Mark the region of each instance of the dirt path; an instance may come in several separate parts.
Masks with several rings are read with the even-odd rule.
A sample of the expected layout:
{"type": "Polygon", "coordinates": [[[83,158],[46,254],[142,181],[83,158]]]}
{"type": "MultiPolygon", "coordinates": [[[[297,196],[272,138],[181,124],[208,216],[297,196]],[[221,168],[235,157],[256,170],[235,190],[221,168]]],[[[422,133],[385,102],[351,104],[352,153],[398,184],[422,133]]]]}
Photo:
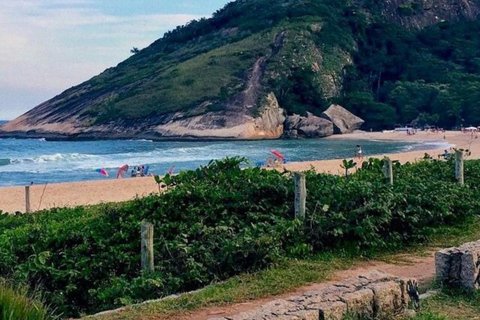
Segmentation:
{"type": "MultiPolygon", "coordinates": [[[[256,300],[244,303],[240,303],[219,307],[211,307],[197,310],[191,313],[184,313],[176,317],[168,319],[181,320],[189,319],[192,320],[205,320],[215,317],[227,317],[256,308],[270,301],[278,299],[282,299],[303,294],[308,291],[317,290],[336,282],[356,277],[374,270],[382,271],[396,276],[403,277],[414,278],[418,280],[421,285],[429,282],[435,277],[434,253],[433,251],[425,257],[420,257],[408,255],[399,255],[395,256],[395,263],[390,263],[379,261],[371,261],[360,263],[349,269],[336,272],[330,277],[329,281],[308,285],[284,294],[256,300]]],[[[150,320],[154,318],[147,317],[150,320]]]]}

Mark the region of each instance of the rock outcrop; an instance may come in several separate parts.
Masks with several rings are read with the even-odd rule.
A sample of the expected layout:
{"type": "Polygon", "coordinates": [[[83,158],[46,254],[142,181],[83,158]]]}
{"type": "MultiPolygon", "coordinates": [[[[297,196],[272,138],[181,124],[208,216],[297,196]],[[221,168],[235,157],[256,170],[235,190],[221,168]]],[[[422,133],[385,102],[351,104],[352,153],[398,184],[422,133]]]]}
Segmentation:
{"type": "Polygon", "coordinates": [[[307,111],[307,116],[303,117],[296,115],[288,116],[285,122],[285,126],[284,137],[293,139],[302,138],[318,138],[325,137],[329,136],[333,134],[333,123],[329,121],[319,117],[315,116],[307,111]]]}
{"type": "MultiPolygon", "coordinates": [[[[381,7],[382,15],[392,22],[411,28],[420,29],[424,27],[445,21],[455,22],[462,20],[472,20],[477,19],[480,15],[480,0],[416,0],[387,0],[381,2],[381,7]]],[[[360,0],[366,7],[370,3],[364,0],[360,0]]]]}
{"type": "MultiPolygon", "coordinates": [[[[87,126],[82,120],[75,116],[63,121],[53,122],[48,118],[32,122],[28,113],[2,126],[0,136],[14,136],[24,138],[45,138],[54,140],[79,139],[122,139],[141,138],[157,140],[168,139],[210,139],[214,140],[221,139],[279,139],[282,135],[285,118],[274,94],[270,92],[262,101],[263,105],[259,105],[259,113],[256,118],[247,111],[242,111],[238,109],[207,112],[197,115],[186,112],[180,112],[165,115],[159,118],[133,122],[117,122],[101,125],[87,126]]],[[[197,109],[203,109],[208,108],[210,104],[204,104],[197,109]]]]}
{"type": "Polygon", "coordinates": [[[365,275],[344,281],[297,296],[272,301],[264,305],[250,311],[226,317],[213,318],[209,320],[240,320],[263,319],[267,320],[282,319],[300,319],[307,320],[330,319],[340,320],[348,315],[356,319],[391,319],[399,314],[403,314],[407,309],[410,298],[407,289],[407,283],[410,279],[401,279],[385,273],[375,271],[365,275]]]}
{"type": "Polygon", "coordinates": [[[342,134],[351,133],[356,130],[360,128],[365,121],[356,116],[344,108],[338,105],[331,105],[327,110],[322,113],[322,117],[329,121],[333,122],[334,132],[336,134],[342,134]]]}
{"type": "Polygon", "coordinates": [[[460,247],[455,247],[441,250],[435,253],[435,258],[436,274],[437,280],[441,283],[459,287],[470,291],[480,289],[480,241],[462,244],[460,247]]]}
{"type": "Polygon", "coordinates": [[[254,122],[253,134],[251,135],[254,137],[280,138],[283,133],[285,117],[284,115],[284,111],[279,105],[276,96],[272,93],[267,95],[264,105],[261,108],[261,113],[260,117],[256,118],[254,122]]]}
{"type": "Polygon", "coordinates": [[[283,110],[279,107],[278,102],[274,94],[270,92],[265,99],[264,105],[260,106],[260,115],[256,118],[247,114],[233,111],[229,111],[209,112],[205,114],[186,118],[159,125],[153,128],[153,132],[158,134],[162,137],[189,138],[224,139],[276,139],[281,137],[283,132],[283,125],[285,118],[283,115],[283,110]]]}

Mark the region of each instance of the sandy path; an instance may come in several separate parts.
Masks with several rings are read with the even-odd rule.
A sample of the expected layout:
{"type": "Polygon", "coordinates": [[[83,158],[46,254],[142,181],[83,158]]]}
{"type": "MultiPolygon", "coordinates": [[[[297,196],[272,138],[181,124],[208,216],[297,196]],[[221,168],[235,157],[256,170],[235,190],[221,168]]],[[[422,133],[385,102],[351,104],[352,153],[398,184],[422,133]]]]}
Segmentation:
{"type": "MultiPolygon", "coordinates": [[[[242,303],[238,303],[219,307],[212,307],[199,309],[189,313],[182,313],[175,317],[169,317],[168,320],[206,320],[217,317],[227,317],[235,315],[242,312],[249,311],[269,302],[275,300],[301,295],[309,291],[321,289],[334,283],[363,275],[375,270],[382,271],[399,277],[414,278],[418,280],[420,284],[426,284],[431,282],[435,275],[434,252],[425,257],[421,257],[406,255],[404,256],[400,255],[396,256],[403,261],[409,260],[408,264],[402,263],[395,264],[378,261],[369,261],[357,264],[352,268],[345,270],[336,272],[330,277],[328,281],[313,284],[301,287],[293,291],[284,294],[242,303]]],[[[160,320],[165,318],[148,315],[137,319],[141,320],[160,320]]]]}
{"type": "MultiPolygon", "coordinates": [[[[130,200],[138,196],[140,197],[158,191],[157,186],[152,177],[118,180],[109,180],[62,183],[43,185],[35,185],[31,187],[31,206],[33,210],[44,209],[55,207],[86,205],[108,202],[116,202],[130,200]]],[[[480,140],[471,135],[458,132],[432,133],[420,132],[410,137],[405,132],[383,133],[357,133],[346,135],[335,135],[326,139],[388,140],[405,141],[436,141],[447,142],[460,148],[469,149],[473,152],[471,158],[480,158],[480,140]]],[[[25,187],[5,187],[0,189],[0,210],[7,212],[25,211],[25,187]]],[[[290,163],[285,165],[286,169],[293,171],[301,171],[308,170],[312,167],[319,172],[329,172],[333,174],[344,173],[340,167],[341,159],[331,160],[290,163]]],[[[435,157],[444,150],[434,150],[408,152],[389,155],[394,160],[398,160],[402,162],[412,162],[422,158],[426,152],[435,157]]],[[[368,157],[368,150],[363,151],[368,157]]],[[[376,155],[381,158],[386,155],[376,155]]]]}

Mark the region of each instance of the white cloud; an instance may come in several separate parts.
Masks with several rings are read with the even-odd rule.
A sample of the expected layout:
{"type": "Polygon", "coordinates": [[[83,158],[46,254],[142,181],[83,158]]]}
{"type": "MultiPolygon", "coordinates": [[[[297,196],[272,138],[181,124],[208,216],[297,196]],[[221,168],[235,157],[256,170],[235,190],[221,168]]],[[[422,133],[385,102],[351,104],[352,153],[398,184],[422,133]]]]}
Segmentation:
{"type": "MultiPolygon", "coordinates": [[[[50,92],[55,91],[60,92],[93,76],[127,58],[130,54],[129,50],[133,47],[143,48],[162,36],[166,31],[200,16],[185,14],[155,14],[124,16],[105,14],[95,7],[93,1],[85,0],[51,0],[47,1],[31,0],[0,0],[0,42],[3,48],[0,52],[0,90],[25,90],[30,88],[36,92],[43,90],[50,92]]],[[[0,101],[0,119],[2,110],[19,107],[7,105],[9,101],[0,101]]]]}

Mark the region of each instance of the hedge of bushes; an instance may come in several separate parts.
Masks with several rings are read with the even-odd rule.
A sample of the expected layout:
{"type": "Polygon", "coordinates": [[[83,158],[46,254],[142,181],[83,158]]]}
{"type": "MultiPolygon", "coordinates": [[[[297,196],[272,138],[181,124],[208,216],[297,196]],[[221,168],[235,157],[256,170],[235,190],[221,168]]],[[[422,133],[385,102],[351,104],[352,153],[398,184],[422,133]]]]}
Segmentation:
{"type": "Polygon", "coordinates": [[[60,208],[28,215],[0,215],[0,275],[42,290],[48,302],[57,308],[58,312],[68,316],[77,316],[182,291],[192,290],[237,274],[262,269],[285,257],[307,258],[321,251],[352,247],[360,253],[370,250],[394,249],[410,243],[424,240],[439,226],[459,223],[465,218],[477,214],[480,182],[480,161],[466,161],[466,185],[462,186],[455,182],[453,161],[431,161],[395,166],[395,183],[392,187],[384,182],[381,160],[368,160],[356,173],[346,177],[307,172],[307,215],[305,221],[294,220],[293,211],[294,187],[291,173],[264,170],[257,168],[242,168],[244,159],[233,158],[211,162],[208,166],[163,179],[169,190],[161,195],[153,195],[125,203],[73,208],[60,208]],[[140,273],[140,226],[142,219],[154,223],[155,273],[147,274],[140,273]]]}

